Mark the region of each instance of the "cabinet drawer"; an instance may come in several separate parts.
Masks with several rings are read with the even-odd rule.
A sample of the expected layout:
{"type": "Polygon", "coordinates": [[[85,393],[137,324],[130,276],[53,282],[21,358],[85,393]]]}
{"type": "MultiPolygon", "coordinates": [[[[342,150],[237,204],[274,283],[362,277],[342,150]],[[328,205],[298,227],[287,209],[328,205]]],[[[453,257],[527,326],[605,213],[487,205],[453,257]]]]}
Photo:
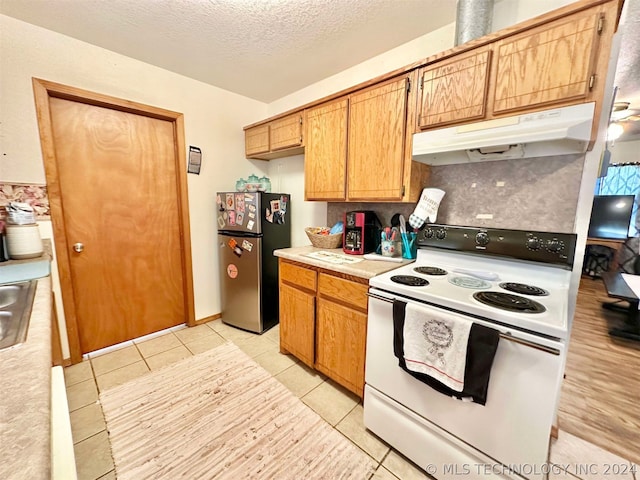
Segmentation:
{"type": "Polygon", "coordinates": [[[315,292],[317,283],[317,275],[315,271],[297,265],[282,261],[281,260],[279,265],[280,271],[280,279],[285,282],[292,284],[298,287],[313,291],[315,292]]]}
{"type": "Polygon", "coordinates": [[[367,310],[367,297],[368,285],[329,275],[320,273],[318,291],[319,295],[333,299],[352,306],[366,312],[367,310]]]}

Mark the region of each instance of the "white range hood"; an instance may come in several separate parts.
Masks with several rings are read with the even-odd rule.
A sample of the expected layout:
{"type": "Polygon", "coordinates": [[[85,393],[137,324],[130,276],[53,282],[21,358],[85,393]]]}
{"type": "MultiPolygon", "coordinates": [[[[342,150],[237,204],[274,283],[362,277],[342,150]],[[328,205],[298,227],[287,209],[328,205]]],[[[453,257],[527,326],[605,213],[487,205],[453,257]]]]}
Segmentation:
{"type": "Polygon", "coordinates": [[[432,165],[440,165],[475,162],[574,154],[586,152],[590,139],[595,107],[595,103],[586,103],[573,106],[563,107],[448,128],[444,128],[413,134],[413,160],[432,165]]]}

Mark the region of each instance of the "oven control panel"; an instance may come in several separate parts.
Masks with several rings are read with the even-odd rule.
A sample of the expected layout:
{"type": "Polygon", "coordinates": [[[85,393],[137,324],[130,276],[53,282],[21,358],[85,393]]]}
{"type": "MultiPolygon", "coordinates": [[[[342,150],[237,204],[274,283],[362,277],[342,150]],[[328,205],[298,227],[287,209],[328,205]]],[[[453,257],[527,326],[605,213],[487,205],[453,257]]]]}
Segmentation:
{"type": "Polygon", "coordinates": [[[564,265],[571,268],[574,260],[577,234],[498,229],[456,226],[437,224],[428,224],[418,235],[418,246],[440,248],[466,252],[483,253],[539,262],[564,265]]]}

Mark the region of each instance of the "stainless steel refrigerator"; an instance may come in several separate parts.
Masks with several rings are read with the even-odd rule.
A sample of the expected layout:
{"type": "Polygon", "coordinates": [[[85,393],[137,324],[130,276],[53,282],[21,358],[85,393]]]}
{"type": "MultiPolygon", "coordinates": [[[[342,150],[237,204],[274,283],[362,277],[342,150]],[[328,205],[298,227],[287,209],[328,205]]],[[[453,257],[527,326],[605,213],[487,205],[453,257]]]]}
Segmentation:
{"type": "Polygon", "coordinates": [[[290,225],[291,209],[290,194],[257,192],[218,192],[216,196],[222,314],[222,322],[254,333],[262,333],[277,324],[279,320],[278,263],[273,253],[275,249],[291,247],[291,230],[290,225]]]}

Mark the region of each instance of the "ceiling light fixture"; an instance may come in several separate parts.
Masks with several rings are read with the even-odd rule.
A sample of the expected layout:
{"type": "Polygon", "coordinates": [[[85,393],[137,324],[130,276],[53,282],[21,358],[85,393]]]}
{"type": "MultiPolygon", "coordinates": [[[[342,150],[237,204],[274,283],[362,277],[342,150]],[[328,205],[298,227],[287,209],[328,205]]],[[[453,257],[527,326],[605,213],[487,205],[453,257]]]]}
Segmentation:
{"type": "Polygon", "coordinates": [[[613,104],[613,110],[614,112],[626,110],[630,107],[630,102],[622,101],[618,101],[613,104]]]}
{"type": "Polygon", "coordinates": [[[607,132],[607,140],[610,141],[614,141],[618,139],[624,132],[624,130],[623,126],[618,123],[613,122],[609,126],[607,132]]]}

